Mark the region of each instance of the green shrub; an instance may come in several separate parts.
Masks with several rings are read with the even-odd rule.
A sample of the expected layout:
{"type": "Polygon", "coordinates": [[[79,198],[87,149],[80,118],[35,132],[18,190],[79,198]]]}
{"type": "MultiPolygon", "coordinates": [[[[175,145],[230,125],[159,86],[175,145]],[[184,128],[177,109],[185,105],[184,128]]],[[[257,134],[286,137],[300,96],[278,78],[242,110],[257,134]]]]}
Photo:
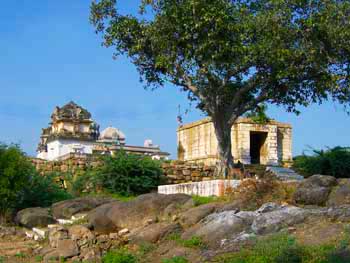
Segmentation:
{"type": "Polygon", "coordinates": [[[205,247],[205,245],[201,237],[195,236],[194,236],[189,239],[180,240],[180,242],[178,242],[184,246],[184,247],[193,248],[201,248],[205,247]]]}
{"type": "Polygon", "coordinates": [[[42,207],[49,206],[53,203],[70,198],[70,196],[54,182],[53,176],[49,175],[45,176],[40,176],[28,158],[17,145],[5,145],[1,144],[0,149],[0,215],[10,214],[20,209],[29,207],[42,206],[42,207]]]}
{"type": "MultiPolygon", "coordinates": [[[[336,261],[340,257],[339,253],[334,252],[338,250],[337,246],[331,245],[309,246],[304,246],[300,245],[296,242],[295,238],[283,233],[273,235],[258,239],[254,247],[241,249],[239,252],[219,257],[217,262],[224,263],[300,263],[344,263],[350,261],[336,261]]],[[[340,255],[344,257],[344,254],[340,255]]]]}
{"type": "Polygon", "coordinates": [[[178,233],[173,233],[169,235],[168,235],[166,239],[174,241],[179,245],[190,248],[205,248],[206,245],[205,244],[201,237],[195,236],[193,236],[189,239],[182,239],[180,234],[178,233]]]}
{"type": "Polygon", "coordinates": [[[219,200],[219,198],[214,196],[203,196],[193,195],[192,198],[194,202],[194,205],[197,206],[210,203],[215,202],[219,200]]]}
{"type": "Polygon", "coordinates": [[[88,191],[93,192],[104,191],[113,194],[120,194],[124,196],[136,195],[149,192],[154,189],[160,184],[162,183],[162,170],[160,166],[160,162],[153,160],[149,157],[142,156],[138,155],[128,154],[123,151],[119,151],[115,156],[106,157],[103,164],[99,167],[92,169],[82,176],[78,177],[73,184],[73,188],[75,192],[81,192],[88,191]]]}
{"type": "Polygon", "coordinates": [[[59,184],[55,181],[57,177],[57,174],[50,174],[40,175],[35,173],[31,175],[26,186],[23,189],[22,197],[19,201],[18,206],[17,204],[17,209],[21,209],[29,207],[35,207],[39,206],[44,207],[50,207],[53,203],[73,198],[72,196],[63,189],[61,188],[59,184]]]}
{"type": "Polygon", "coordinates": [[[181,256],[177,256],[173,257],[169,259],[164,259],[163,258],[162,263],[189,263],[189,262],[185,257],[181,256]]]}
{"type": "Polygon", "coordinates": [[[31,164],[27,159],[25,155],[18,146],[14,145],[8,145],[1,144],[0,147],[0,208],[0,214],[4,214],[10,211],[16,207],[19,198],[22,193],[24,187],[26,186],[31,175],[35,173],[34,167],[31,164]]]}
{"type": "Polygon", "coordinates": [[[314,174],[319,174],[330,175],[339,178],[350,178],[350,148],[340,147],[335,147],[335,148],[324,150],[313,150],[312,155],[303,155],[295,157],[293,166],[296,171],[305,176],[310,176],[314,174]]]}
{"type": "Polygon", "coordinates": [[[137,263],[137,257],[125,249],[119,249],[117,250],[108,252],[102,259],[102,262],[105,263],[137,263]]]}

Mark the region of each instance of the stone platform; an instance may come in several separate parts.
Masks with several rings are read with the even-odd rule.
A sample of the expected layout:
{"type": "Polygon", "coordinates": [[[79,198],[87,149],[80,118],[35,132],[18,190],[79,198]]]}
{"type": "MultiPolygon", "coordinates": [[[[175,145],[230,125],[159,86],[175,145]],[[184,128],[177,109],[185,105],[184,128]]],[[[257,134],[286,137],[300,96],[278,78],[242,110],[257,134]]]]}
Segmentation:
{"type": "Polygon", "coordinates": [[[210,180],[208,181],[194,182],[177,184],[173,185],[166,185],[158,186],[158,193],[163,194],[171,194],[182,193],[191,195],[206,196],[223,196],[228,189],[236,188],[240,184],[241,180],[210,180]]]}

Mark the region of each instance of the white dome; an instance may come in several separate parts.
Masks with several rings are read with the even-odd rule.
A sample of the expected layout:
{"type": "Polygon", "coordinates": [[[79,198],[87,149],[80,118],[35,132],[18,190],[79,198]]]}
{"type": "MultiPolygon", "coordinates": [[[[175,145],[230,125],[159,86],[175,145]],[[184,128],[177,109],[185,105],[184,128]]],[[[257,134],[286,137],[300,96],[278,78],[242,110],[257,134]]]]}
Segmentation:
{"type": "Polygon", "coordinates": [[[125,136],[123,132],[116,128],[112,127],[109,127],[107,128],[101,132],[100,139],[101,140],[111,140],[115,141],[120,140],[125,140],[125,136]]]}

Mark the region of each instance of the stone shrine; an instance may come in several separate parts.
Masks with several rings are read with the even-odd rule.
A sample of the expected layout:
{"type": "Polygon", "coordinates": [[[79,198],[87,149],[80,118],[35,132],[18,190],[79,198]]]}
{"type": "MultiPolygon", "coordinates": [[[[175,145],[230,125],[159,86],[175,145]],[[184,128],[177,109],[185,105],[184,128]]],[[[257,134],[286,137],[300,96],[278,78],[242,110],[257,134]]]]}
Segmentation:
{"type": "MultiPolygon", "coordinates": [[[[292,128],[290,124],[283,123],[271,120],[264,124],[259,124],[248,118],[239,118],[232,127],[231,131],[232,149],[232,153],[236,162],[239,161],[245,164],[281,165],[288,166],[292,163],[292,128]]],[[[218,143],[216,137],[214,127],[209,117],[202,120],[180,126],[177,131],[178,143],[178,160],[188,161],[192,162],[203,163],[207,165],[215,165],[218,160],[217,147],[218,143]]]]}
{"type": "Polygon", "coordinates": [[[135,146],[126,144],[126,137],[123,132],[116,128],[112,127],[108,127],[100,133],[100,126],[93,120],[91,115],[87,110],[73,102],[70,102],[61,108],[57,106],[51,116],[51,122],[48,127],[43,129],[40,142],[37,149],[37,158],[51,161],[56,160],[60,160],[71,157],[71,155],[112,154],[122,149],[129,153],[139,154],[151,156],[154,159],[167,159],[170,153],[162,152],[158,146],[153,144],[149,139],[145,140],[144,146],[135,146]]]}

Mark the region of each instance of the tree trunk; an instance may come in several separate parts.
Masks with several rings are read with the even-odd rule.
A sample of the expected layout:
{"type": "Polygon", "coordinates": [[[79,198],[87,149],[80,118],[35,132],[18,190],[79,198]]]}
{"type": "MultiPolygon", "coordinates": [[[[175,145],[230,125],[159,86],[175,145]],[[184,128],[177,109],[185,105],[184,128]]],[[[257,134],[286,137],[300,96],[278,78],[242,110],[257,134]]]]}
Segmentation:
{"type": "Polygon", "coordinates": [[[231,147],[232,147],[231,140],[231,131],[232,125],[231,125],[226,121],[222,118],[218,117],[219,118],[213,118],[213,122],[218,143],[218,148],[219,162],[217,166],[216,175],[217,176],[221,176],[225,178],[229,177],[230,171],[233,168],[234,164],[231,147]]]}

